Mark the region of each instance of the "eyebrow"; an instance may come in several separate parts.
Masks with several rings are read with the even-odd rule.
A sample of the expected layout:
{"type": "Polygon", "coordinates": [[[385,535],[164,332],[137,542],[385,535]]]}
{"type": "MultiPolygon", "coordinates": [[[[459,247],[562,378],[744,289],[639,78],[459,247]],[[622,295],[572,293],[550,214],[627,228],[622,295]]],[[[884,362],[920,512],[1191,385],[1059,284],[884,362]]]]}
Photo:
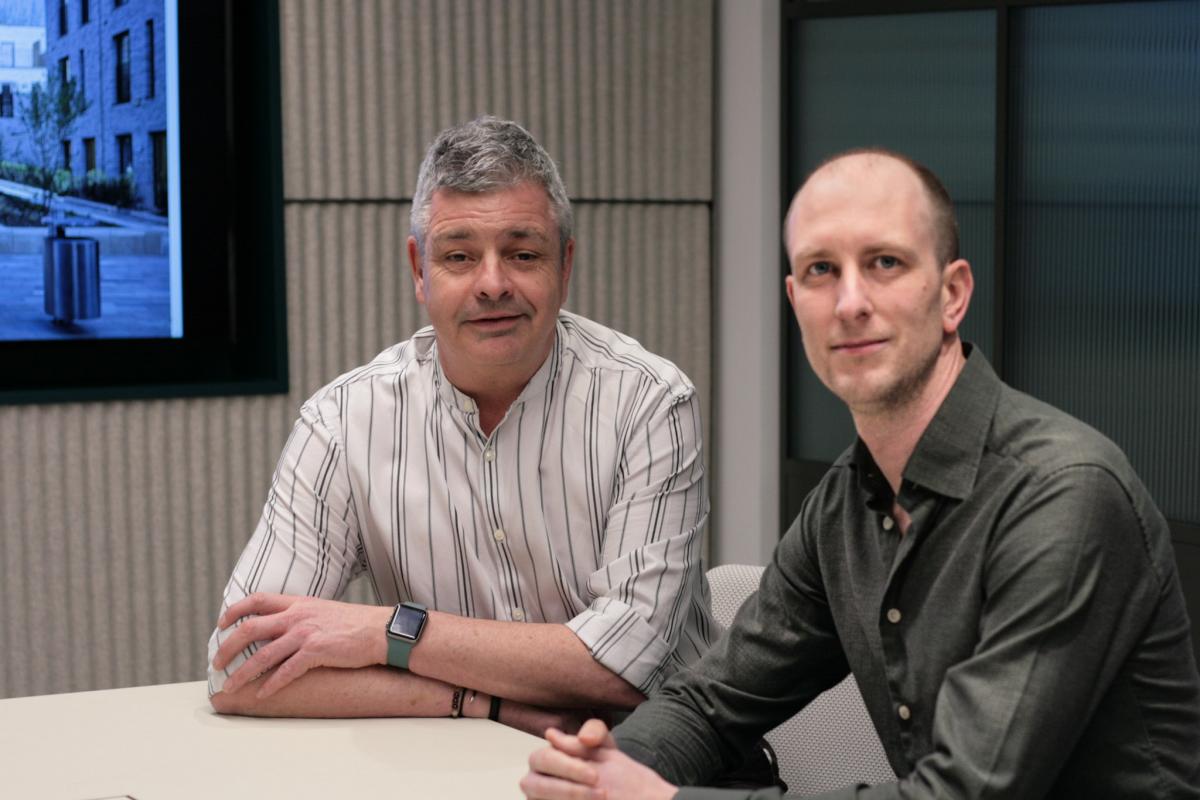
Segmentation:
{"type": "MultiPolygon", "coordinates": [[[[552,239],[540,230],[529,228],[515,228],[503,231],[502,238],[520,240],[532,240],[548,244],[552,239]]],[[[467,241],[477,238],[475,232],[469,228],[455,228],[438,234],[432,238],[434,242],[467,241]]]]}
{"type": "MultiPolygon", "coordinates": [[[[911,260],[917,257],[916,251],[909,247],[884,240],[867,246],[860,252],[865,256],[874,256],[883,253],[897,253],[911,260]]],[[[796,263],[818,259],[833,258],[832,252],[822,247],[811,248],[797,253],[792,263],[796,263]]]]}

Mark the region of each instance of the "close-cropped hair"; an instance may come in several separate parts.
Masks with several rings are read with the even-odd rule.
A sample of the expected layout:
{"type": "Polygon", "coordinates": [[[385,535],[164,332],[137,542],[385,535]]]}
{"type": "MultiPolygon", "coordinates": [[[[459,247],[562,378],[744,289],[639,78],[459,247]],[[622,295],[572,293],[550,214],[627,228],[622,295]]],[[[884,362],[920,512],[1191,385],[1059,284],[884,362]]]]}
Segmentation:
{"type": "Polygon", "coordinates": [[[850,156],[859,155],[873,155],[893,159],[907,166],[918,178],[924,188],[930,203],[938,264],[943,267],[959,258],[959,229],[956,215],[950,195],[942,182],[931,169],[904,154],[881,147],[866,147],[851,149],[837,153],[825,159],[810,172],[801,187],[816,173],[829,164],[850,156]]]}
{"type": "Polygon", "coordinates": [[[441,132],[428,149],[420,167],[412,208],[410,228],[420,253],[424,254],[424,241],[430,217],[430,208],[434,192],[443,188],[461,192],[477,193],[512,187],[525,181],[532,181],[542,186],[548,194],[550,207],[559,229],[560,256],[565,255],[567,242],[572,237],[573,215],[568,197],[554,161],[527,131],[515,122],[486,115],[441,132]]]}

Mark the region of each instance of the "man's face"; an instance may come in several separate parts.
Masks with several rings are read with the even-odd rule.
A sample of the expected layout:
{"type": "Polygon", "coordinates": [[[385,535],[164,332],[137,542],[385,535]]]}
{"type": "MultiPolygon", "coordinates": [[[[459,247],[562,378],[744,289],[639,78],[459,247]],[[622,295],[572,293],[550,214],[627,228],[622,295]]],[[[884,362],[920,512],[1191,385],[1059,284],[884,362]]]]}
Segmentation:
{"type": "Polygon", "coordinates": [[[900,408],[918,396],[932,372],[948,336],[956,332],[970,296],[970,267],[961,259],[943,268],[938,264],[930,201],[917,176],[904,164],[891,158],[862,154],[842,158],[816,172],[794,201],[787,228],[787,250],[792,273],[786,279],[787,294],[800,328],[807,357],[820,380],[856,413],[875,414],[900,408]]]}
{"type": "Polygon", "coordinates": [[[417,297],[426,307],[435,330],[442,364],[452,382],[471,391],[496,378],[498,370],[511,370],[514,380],[528,380],[546,358],[554,340],[557,314],[565,298],[573,255],[573,240],[561,253],[558,226],[551,212],[547,191],[536,183],[524,182],[513,187],[480,193],[465,193],[441,188],[433,194],[422,257],[412,236],[408,243],[417,297]]]}

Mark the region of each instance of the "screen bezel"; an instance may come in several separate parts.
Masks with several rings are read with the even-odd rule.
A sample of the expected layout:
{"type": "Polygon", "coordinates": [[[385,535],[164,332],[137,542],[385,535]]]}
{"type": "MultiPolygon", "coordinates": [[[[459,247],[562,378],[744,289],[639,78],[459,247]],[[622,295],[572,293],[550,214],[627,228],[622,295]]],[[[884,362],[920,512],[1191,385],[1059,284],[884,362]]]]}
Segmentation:
{"type": "Polygon", "coordinates": [[[69,402],[87,400],[277,393],[287,392],[286,322],[283,261],[282,178],[278,12],[276,0],[250,2],[178,3],[179,115],[183,336],[179,338],[0,341],[0,403],[69,402]]]}

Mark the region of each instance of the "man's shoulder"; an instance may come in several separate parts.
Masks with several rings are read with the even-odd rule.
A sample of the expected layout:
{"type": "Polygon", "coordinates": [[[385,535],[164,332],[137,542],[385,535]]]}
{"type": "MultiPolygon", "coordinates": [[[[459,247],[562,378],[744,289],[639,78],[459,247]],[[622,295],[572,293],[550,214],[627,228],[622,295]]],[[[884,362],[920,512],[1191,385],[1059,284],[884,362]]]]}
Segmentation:
{"type": "Polygon", "coordinates": [[[568,311],[561,311],[558,319],[564,357],[575,361],[577,367],[590,372],[622,372],[647,379],[673,397],[690,396],[696,391],[688,376],[672,361],[647,349],[635,339],[595,321],[568,311]]]}
{"type": "Polygon", "coordinates": [[[993,426],[988,439],[988,448],[1001,457],[1013,460],[1036,476],[1046,476],[1074,467],[1092,467],[1106,470],[1123,483],[1136,478],[1124,452],[1109,438],[1085,422],[1052,405],[1005,385],[1001,390],[993,426]]]}
{"type": "Polygon", "coordinates": [[[344,373],[317,390],[306,402],[305,406],[330,402],[340,405],[348,395],[371,391],[380,384],[394,385],[417,379],[425,379],[424,367],[432,367],[432,361],[436,356],[434,331],[430,325],[417,331],[411,338],[396,343],[383,350],[370,361],[344,373]]]}

